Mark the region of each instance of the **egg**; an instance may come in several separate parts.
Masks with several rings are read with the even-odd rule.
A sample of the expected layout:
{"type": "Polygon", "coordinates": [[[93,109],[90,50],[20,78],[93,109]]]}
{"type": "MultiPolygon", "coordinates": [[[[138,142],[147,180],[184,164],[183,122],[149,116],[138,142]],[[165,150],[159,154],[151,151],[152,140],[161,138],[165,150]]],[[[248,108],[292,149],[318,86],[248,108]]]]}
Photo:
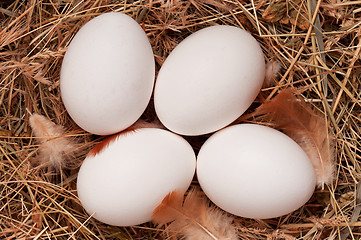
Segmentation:
{"type": "Polygon", "coordinates": [[[259,219],[265,219],[277,217],[290,213],[305,204],[313,194],[315,187],[315,173],[311,163],[306,154],[300,146],[285,134],[269,127],[253,124],[240,124],[228,127],[212,135],[201,148],[197,157],[197,176],[202,189],[211,200],[222,209],[238,216],[259,219]]]}
{"type": "Polygon", "coordinates": [[[155,65],[152,49],[145,33],[138,23],[130,17],[122,13],[110,12],[94,18],[83,26],[74,37],[68,47],[61,66],[60,81],[61,96],[67,111],[76,124],[90,133],[101,135],[109,135],[120,131],[130,126],[141,116],[148,104],[152,93],[155,75],[155,65]]]}
{"type": "Polygon", "coordinates": [[[78,173],[77,186],[78,196],[85,210],[92,216],[100,221],[111,225],[126,226],[141,224],[150,220],[154,209],[159,205],[167,194],[173,191],[185,192],[191,183],[195,172],[196,158],[193,150],[186,140],[175,134],[165,130],[154,128],[143,128],[137,130],[112,136],[97,145],[87,156],[78,173]]]}
{"type": "Polygon", "coordinates": [[[206,134],[220,129],[228,125],[239,117],[251,104],[260,91],[265,75],[265,63],[262,51],[257,41],[247,32],[236,27],[221,25],[208,27],[193,33],[185,39],[172,51],[163,64],[160,70],[156,81],[154,97],[155,110],[161,122],[170,130],[179,134],[191,136],[206,134]]]}

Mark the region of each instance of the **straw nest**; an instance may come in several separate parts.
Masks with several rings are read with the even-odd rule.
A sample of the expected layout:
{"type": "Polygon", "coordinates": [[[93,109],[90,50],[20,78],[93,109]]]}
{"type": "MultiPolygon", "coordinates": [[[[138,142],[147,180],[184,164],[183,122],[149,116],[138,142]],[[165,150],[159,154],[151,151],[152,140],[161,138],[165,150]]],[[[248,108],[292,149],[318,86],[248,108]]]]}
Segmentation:
{"type": "MultiPolygon", "coordinates": [[[[9,0],[0,2],[0,152],[0,239],[167,239],[162,230],[149,223],[132,227],[115,227],[100,223],[85,213],[77,197],[75,184],[77,168],[62,171],[57,173],[40,167],[35,164],[38,154],[38,145],[29,125],[30,113],[39,113],[46,116],[54,122],[66,128],[66,135],[77,138],[77,151],[73,161],[81,162],[90,149],[103,138],[90,134],[77,127],[64,109],[59,92],[59,72],[63,56],[70,41],[82,25],[99,14],[111,11],[119,11],[127,14],[139,22],[144,28],[153,48],[157,70],[174,47],[188,35],[207,26],[221,24],[237,26],[251,32],[261,45],[267,61],[278,61],[282,67],[272,86],[262,90],[262,96],[271,97],[281,89],[292,86],[298,88],[307,102],[322,113],[335,137],[336,161],[336,178],[332,185],[315,192],[311,200],[302,208],[288,215],[276,219],[256,220],[237,217],[234,222],[241,239],[358,239],[361,234],[361,222],[359,218],[361,207],[360,173],[361,147],[361,87],[360,67],[361,63],[361,1],[325,0],[277,0],[273,1],[255,0],[170,0],[128,1],[94,0],[86,1],[72,0],[66,1],[9,0]]],[[[155,116],[150,104],[142,119],[153,120],[155,116]]],[[[196,139],[191,143],[197,148],[203,139],[196,139]]],[[[258,97],[254,106],[265,100],[258,97]]]]}

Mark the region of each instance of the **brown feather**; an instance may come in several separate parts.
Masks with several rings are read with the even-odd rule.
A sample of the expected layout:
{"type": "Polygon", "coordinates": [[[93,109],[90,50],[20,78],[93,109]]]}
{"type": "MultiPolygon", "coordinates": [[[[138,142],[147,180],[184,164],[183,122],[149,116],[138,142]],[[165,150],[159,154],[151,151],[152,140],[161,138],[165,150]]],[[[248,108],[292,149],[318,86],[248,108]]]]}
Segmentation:
{"type": "Polygon", "coordinates": [[[44,116],[37,114],[32,114],[29,119],[30,125],[36,138],[36,140],[39,144],[39,154],[36,163],[43,167],[48,167],[50,171],[50,169],[60,170],[63,168],[75,168],[79,166],[80,162],[75,159],[74,155],[77,150],[76,145],[74,140],[66,136],[65,133],[64,128],[52,122],[44,116]]]}
{"type": "Polygon", "coordinates": [[[167,232],[172,232],[176,235],[182,235],[184,239],[193,240],[221,240],[230,239],[228,240],[238,239],[236,231],[232,224],[233,218],[221,210],[215,207],[210,207],[208,199],[198,190],[193,189],[188,194],[183,203],[183,194],[178,192],[169,193],[163,200],[161,204],[154,210],[152,218],[153,222],[161,226],[170,223],[168,227],[166,228],[167,232]]]}
{"type": "Polygon", "coordinates": [[[334,174],[334,162],[333,149],[330,137],[331,134],[328,130],[327,121],[315,110],[310,107],[302,98],[298,97],[295,89],[290,88],[280,91],[278,95],[268,102],[264,103],[251,114],[249,116],[254,118],[258,122],[268,122],[275,128],[285,133],[299,144],[307,154],[312,163],[316,173],[318,187],[324,188],[324,185],[332,182],[334,174]]]}
{"type": "Polygon", "coordinates": [[[156,121],[148,123],[148,122],[141,120],[139,120],[136,122],[128,128],[118,133],[111,135],[107,137],[102,141],[95,145],[93,149],[91,149],[87,156],[93,156],[93,157],[99,153],[106,147],[118,138],[118,137],[123,136],[134,133],[139,129],[144,128],[159,128],[163,129],[164,127],[160,122],[156,120],[156,121]]]}
{"type": "Polygon", "coordinates": [[[123,132],[115,134],[114,134],[105,138],[105,139],[98,143],[91,149],[87,155],[88,156],[93,157],[95,156],[102,151],[103,151],[103,149],[116,140],[122,133],[123,132]]]}

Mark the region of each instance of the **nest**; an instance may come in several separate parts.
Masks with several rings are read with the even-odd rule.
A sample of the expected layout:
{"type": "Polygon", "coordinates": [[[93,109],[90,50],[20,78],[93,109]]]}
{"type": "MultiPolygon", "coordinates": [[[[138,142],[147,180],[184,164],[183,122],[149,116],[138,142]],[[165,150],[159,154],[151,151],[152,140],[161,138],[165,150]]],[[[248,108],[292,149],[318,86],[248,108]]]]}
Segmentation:
{"type": "MultiPolygon", "coordinates": [[[[70,118],[61,101],[59,90],[59,74],[62,60],[68,45],[81,26],[96,16],[109,11],[117,11],[125,13],[134,19],[144,28],[153,48],[157,71],[173,48],[188,35],[207,26],[222,24],[236,26],[250,32],[262,46],[267,61],[278,61],[282,67],[270,87],[263,88],[260,95],[250,109],[254,108],[266,98],[270,98],[280,90],[289,87],[298,88],[307,102],[322,113],[335,137],[336,161],[336,180],[323,190],[317,190],[306,205],[288,215],[274,219],[258,220],[236,217],[234,221],[240,239],[354,239],[360,237],[361,186],[360,182],[361,134],[361,53],[361,2],[357,1],[328,0],[324,1],[308,0],[276,0],[272,1],[254,0],[192,0],[188,1],[174,0],[126,1],[99,0],[81,1],[76,0],[62,1],[7,1],[0,1],[0,161],[0,239],[168,239],[163,230],[150,223],[131,227],[117,227],[104,224],[89,216],[81,206],[76,194],[76,180],[77,168],[54,172],[35,165],[39,147],[32,133],[29,122],[30,113],[38,113],[46,116],[57,124],[65,127],[67,135],[77,139],[77,152],[73,159],[81,162],[89,151],[102,137],[92,135],[79,128],[70,118]]],[[[152,102],[141,118],[147,121],[156,119],[152,102]]],[[[204,137],[192,138],[191,144],[197,149],[204,142],[204,137]]],[[[198,186],[195,180],[191,185],[198,186]]]]}

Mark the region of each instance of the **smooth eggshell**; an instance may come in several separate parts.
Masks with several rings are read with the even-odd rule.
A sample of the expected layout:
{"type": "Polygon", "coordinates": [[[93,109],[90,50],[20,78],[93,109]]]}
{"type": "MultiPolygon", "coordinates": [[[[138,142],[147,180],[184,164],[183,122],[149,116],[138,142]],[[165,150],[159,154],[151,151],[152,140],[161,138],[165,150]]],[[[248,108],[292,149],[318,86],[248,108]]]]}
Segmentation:
{"type": "Polygon", "coordinates": [[[197,174],[200,185],[206,194],[216,205],[229,212],[238,216],[259,219],[278,217],[289,213],[299,208],[309,200],[315,188],[315,173],[311,163],[306,154],[299,145],[283,133],[268,127],[252,124],[239,124],[224,129],[211,136],[202,147],[197,158],[197,174]]]}
{"type": "Polygon", "coordinates": [[[130,17],[122,13],[111,12],[99,16],[86,23],[73,38],[67,50],[62,64],[60,78],[61,96],[67,110],[71,117],[80,127],[93,134],[106,135],[118,132],[128,127],[136,121],[144,111],[150,99],[153,87],[155,74],[155,64],[152,49],[145,33],[138,23],[130,17]]]}
{"type": "Polygon", "coordinates": [[[161,67],[156,82],[154,95],[155,109],[160,120],[170,130],[183,135],[201,135],[221,129],[237,119],[252,103],[259,92],[263,82],[265,73],[265,63],[262,51],[258,43],[249,33],[236,27],[220,25],[205,28],[190,35],[173,50],[161,67]]]}
{"type": "Polygon", "coordinates": [[[100,152],[93,156],[92,152],[88,155],[81,167],[78,175],[77,186],[78,195],[85,210],[95,218],[110,225],[127,226],[141,224],[150,220],[153,211],[167,194],[175,190],[185,192],[192,180],[195,172],[195,155],[191,146],[181,137],[168,131],[154,128],[143,128],[132,132],[119,135],[114,141],[110,141],[100,152]]]}

